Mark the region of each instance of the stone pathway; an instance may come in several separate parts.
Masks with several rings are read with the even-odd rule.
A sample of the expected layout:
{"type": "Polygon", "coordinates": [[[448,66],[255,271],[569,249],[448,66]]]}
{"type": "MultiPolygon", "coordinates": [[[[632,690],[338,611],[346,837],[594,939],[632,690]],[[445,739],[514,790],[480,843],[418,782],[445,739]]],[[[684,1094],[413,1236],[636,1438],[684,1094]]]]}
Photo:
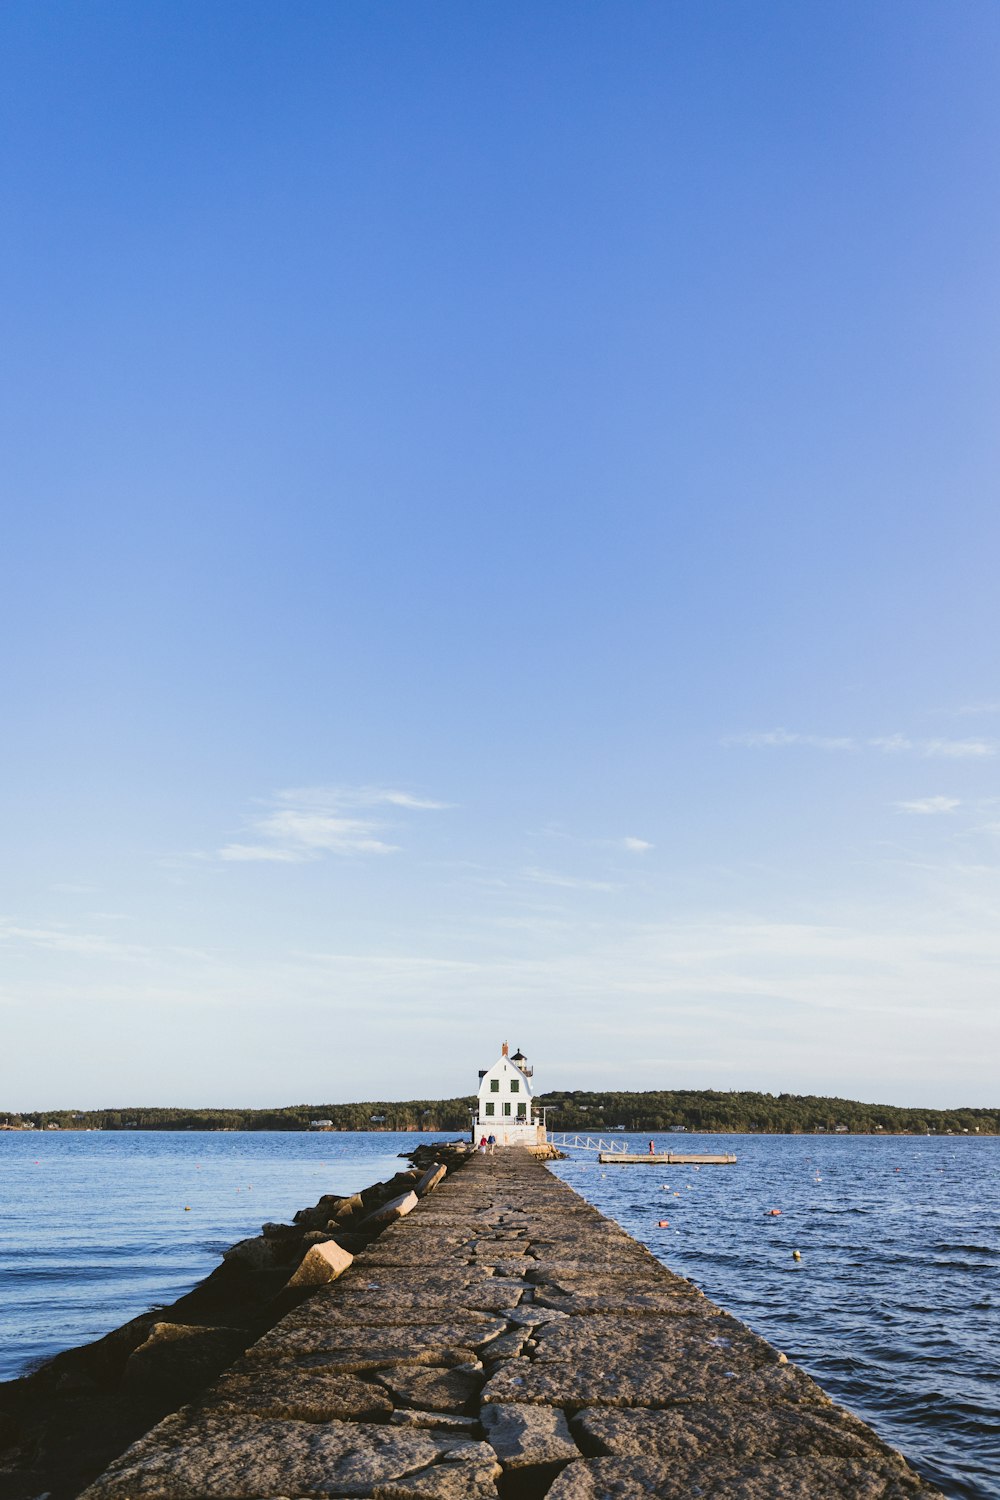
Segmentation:
{"type": "Polygon", "coordinates": [[[512,1149],[491,1157],[475,1156],[357,1259],[349,1271],[279,1322],[194,1405],[168,1418],[112,1465],[84,1494],[83,1500],[278,1500],[337,1495],[368,1500],[644,1500],[650,1496],[673,1500],[929,1500],[940,1496],[858,1420],[834,1405],[812,1381],[738,1321],[724,1313],[524,1152],[512,1149]]]}

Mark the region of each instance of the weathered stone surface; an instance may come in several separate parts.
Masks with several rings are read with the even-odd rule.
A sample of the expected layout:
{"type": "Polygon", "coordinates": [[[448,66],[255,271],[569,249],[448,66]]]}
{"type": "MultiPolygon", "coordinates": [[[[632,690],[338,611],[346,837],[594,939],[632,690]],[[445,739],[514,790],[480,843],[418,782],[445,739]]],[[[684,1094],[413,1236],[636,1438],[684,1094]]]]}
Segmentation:
{"type": "Polygon", "coordinates": [[[598,1353],[612,1363],[633,1361],[637,1358],[658,1359],[685,1363],[696,1357],[734,1372],[746,1365],[774,1364],[777,1356],[773,1348],[736,1320],[720,1313],[697,1315],[653,1320],[647,1317],[627,1315],[611,1316],[595,1314],[589,1318],[564,1318],[544,1323],[538,1330],[538,1360],[572,1361],[598,1353]]]}
{"type": "Polygon", "coordinates": [[[909,1469],[892,1479],[874,1472],[864,1463],[848,1459],[783,1459],[733,1466],[724,1460],[709,1459],[698,1471],[694,1482],[688,1472],[674,1473],[655,1458],[604,1458],[572,1463],[561,1472],[547,1492],[547,1500],[690,1500],[696,1494],[700,1500],[941,1500],[940,1492],[926,1485],[909,1469]]]}
{"type": "MultiPolygon", "coordinates": [[[[552,1495],[555,1500],[694,1500],[941,1500],[903,1461],[746,1327],[730,1317],[527,1157],[512,1151],[472,1161],[441,1184],[432,1200],[418,1199],[412,1174],[364,1192],[350,1222],[393,1209],[393,1198],[411,1198],[421,1213],[390,1224],[343,1278],[319,1288],[261,1339],[202,1399],[196,1412],[180,1413],[125,1455],[88,1494],[85,1500],[270,1500],[333,1496],[372,1500],[497,1500],[498,1457],[508,1471],[508,1494],[552,1495]]],[[[326,1219],[308,1224],[339,1236],[330,1201],[320,1200],[326,1219]]]]}
{"type": "Polygon", "coordinates": [[[392,1414],[389,1420],[395,1425],[430,1429],[479,1437],[481,1433],[478,1417],[456,1415],[452,1413],[405,1408],[397,1408],[392,1414]]]}
{"type": "Polygon", "coordinates": [[[483,1352],[484,1364],[492,1371],[493,1366],[499,1362],[519,1357],[523,1350],[530,1330],[522,1327],[511,1331],[490,1342],[483,1352]]]}
{"type": "Polygon", "coordinates": [[[328,1217],[340,1221],[356,1215],[362,1211],[363,1207],[362,1197],[359,1192],[338,1200],[332,1207],[328,1217]]]}
{"type": "Polygon", "coordinates": [[[361,1219],[358,1226],[361,1231],[389,1225],[407,1215],[416,1207],[418,1200],[416,1193],[412,1189],[385,1202],[361,1219]]]}
{"type": "Polygon", "coordinates": [[[802,1406],[766,1406],[738,1401],[705,1402],[659,1411],[595,1408],[582,1410],[572,1421],[572,1429],[586,1452],[626,1457],[654,1457],[667,1467],[695,1470],[712,1458],[726,1458],[738,1463],[793,1455],[863,1459],[874,1456],[893,1473],[906,1468],[898,1453],[880,1442],[866,1425],[846,1411],[831,1405],[818,1409],[802,1406]]]}
{"type": "Polygon", "coordinates": [[[276,1243],[262,1235],[241,1240],[223,1252],[223,1260],[241,1262],[253,1270],[269,1268],[277,1264],[276,1243]]]}
{"type": "Polygon", "coordinates": [[[448,1457],[428,1468],[376,1486],[372,1493],[372,1500],[497,1500],[498,1492],[495,1482],[500,1470],[491,1449],[485,1444],[478,1443],[473,1445],[483,1453],[483,1457],[476,1459],[466,1458],[460,1463],[452,1462],[448,1457]]]}
{"type": "MultiPolygon", "coordinates": [[[[534,1359],[501,1363],[483,1390],[483,1402],[526,1402],[561,1406],[573,1411],[589,1405],[660,1408],[694,1400],[750,1399],[758,1402],[791,1401],[822,1405],[829,1401],[818,1387],[792,1365],[732,1366],[719,1350],[677,1349],[656,1355],[647,1348],[604,1350],[597,1344],[565,1360],[541,1359],[541,1341],[534,1359]]],[[[540,1342],[544,1337],[545,1327],[537,1331],[540,1342]]]]}
{"type": "Polygon", "coordinates": [[[409,1366],[380,1370],[375,1378],[389,1392],[397,1406],[409,1406],[431,1411],[446,1412],[467,1415],[477,1411],[479,1394],[484,1378],[482,1373],[461,1369],[438,1370],[409,1366]]]}
{"type": "Polygon", "coordinates": [[[533,1305],[539,1308],[549,1308],[568,1315],[591,1314],[619,1314],[633,1317],[642,1315],[657,1316],[681,1315],[690,1316],[701,1309],[712,1310],[708,1300],[697,1293],[679,1294],[671,1291],[631,1290],[626,1282],[618,1290],[580,1291],[566,1292],[547,1286],[540,1286],[535,1293],[533,1305]]]}
{"type": "Polygon", "coordinates": [[[451,1500],[451,1495],[489,1496],[498,1466],[489,1446],[463,1438],[385,1424],[259,1420],[229,1414],[189,1416],[184,1411],[168,1418],[112,1465],[85,1493],[87,1500],[256,1500],[260,1497],[418,1495],[451,1500]],[[439,1488],[424,1480],[440,1466],[447,1476],[439,1488]]]}
{"type": "Polygon", "coordinates": [[[389,1418],[394,1404],[386,1391],[376,1384],[321,1366],[311,1366],[292,1363],[247,1365],[242,1363],[218,1380],[201,1404],[202,1410],[315,1422],[335,1420],[362,1421],[389,1418]]]}
{"type": "Polygon", "coordinates": [[[312,1244],[287,1284],[289,1288],[317,1286],[336,1279],[353,1263],[354,1256],[331,1238],[319,1243],[312,1244]]]}
{"type": "Polygon", "coordinates": [[[243,1330],[157,1322],[153,1324],[146,1340],[129,1356],[123,1377],[131,1385],[145,1389],[162,1388],[165,1396],[169,1396],[174,1385],[185,1391],[195,1384],[208,1382],[240,1356],[249,1338],[243,1330]]]}
{"type": "Polygon", "coordinates": [[[418,1198],[422,1198],[427,1194],[433,1191],[444,1179],[447,1173],[447,1167],[442,1163],[430,1167],[417,1179],[414,1188],[418,1198]]]}
{"type": "Polygon", "coordinates": [[[300,1237],[303,1231],[300,1225],[267,1222],[262,1225],[262,1233],[265,1238],[272,1239],[294,1239],[300,1237]]]}
{"type": "Polygon", "coordinates": [[[453,1274],[413,1267],[389,1269],[372,1267],[367,1253],[353,1276],[338,1284],[339,1305],[346,1309],[385,1309],[411,1307],[430,1310],[443,1307],[450,1313],[463,1309],[487,1312],[501,1311],[516,1305],[527,1289],[527,1284],[521,1279],[492,1276],[470,1267],[456,1266],[453,1274]]]}
{"type": "Polygon", "coordinates": [[[483,1407],[482,1420],[487,1440],[494,1449],[505,1469],[564,1463],[579,1457],[580,1452],[568,1428],[565,1415],[559,1408],[509,1404],[495,1404],[483,1407]]]}

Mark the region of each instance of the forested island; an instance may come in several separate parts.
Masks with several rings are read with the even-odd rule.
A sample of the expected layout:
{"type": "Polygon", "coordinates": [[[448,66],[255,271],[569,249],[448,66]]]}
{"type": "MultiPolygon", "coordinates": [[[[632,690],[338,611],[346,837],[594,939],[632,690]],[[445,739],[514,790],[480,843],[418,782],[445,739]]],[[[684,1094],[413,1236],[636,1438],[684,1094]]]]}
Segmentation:
{"type": "MultiPolygon", "coordinates": [[[[925,1109],[872,1104],[837,1098],[735,1091],[694,1090],[627,1092],[557,1091],[535,1097],[536,1109],[547,1108],[550,1130],[594,1134],[607,1131],[766,1134],[1000,1134],[1000,1108],[925,1109]]],[[[0,1129],[301,1131],[305,1130],[466,1132],[475,1100],[471,1095],[443,1100],[376,1101],[339,1104],[294,1105],[275,1109],[175,1108],[139,1107],[82,1111],[69,1109],[0,1114],[0,1129]]]]}

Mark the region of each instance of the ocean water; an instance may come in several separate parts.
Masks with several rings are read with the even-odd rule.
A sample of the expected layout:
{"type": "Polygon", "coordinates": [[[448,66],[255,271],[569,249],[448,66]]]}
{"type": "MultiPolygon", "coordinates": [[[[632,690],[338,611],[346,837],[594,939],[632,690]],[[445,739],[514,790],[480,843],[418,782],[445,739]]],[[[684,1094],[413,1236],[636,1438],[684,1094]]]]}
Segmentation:
{"type": "MultiPolygon", "coordinates": [[[[668,1136],[655,1138],[660,1149],[736,1152],[738,1163],[723,1167],[602,1166],[588,1153],[575,1153],[552,1169],[673,1267],[779,1347],[956,1500],[1000,1500],[1000,1139],[668,1136]]],[[[215,1267],[223,1249],[269,1220],[283,1221],[324,1192],[350,1192],[400,1168],[398,1153],[427,1138],[412,1134],[196,1133],[2,1133],[0,1137],[0,1379],[13,1378],[62,1349],[96,1338],[153,1305],[172,1301],[215,1267]]]]}
{"type": "Polygon", "coordinates": [[[173,1302],[216,1267],[223,1251],[240,1238],[260,1233],[263,1221],[282,1222],[326,1192],[349,1193],[408,1166],[397,1154],[430,1137],[413,1133],[183,1132],[0,1132],[0,1380],[14,1378],[63,1349],[97,1338],[155,1304],[173,1302]]]}
{"type": "MultiPolygon", "coordinates": [[[[736,1153],[736,1166],[600,1166],[591,1153],[577,1152],[552,1170],[667,1263],[786,1353],[841,1403],[862,1417],[948,1495],[966,1500],[996,1500],[1000,1493],[1000,1139],[678,1135],[655,1138],[659,1150],[736,1153]]],[[[649,1136],[631,1139],[634,1149],[645,1151],[649,1136]]]]}

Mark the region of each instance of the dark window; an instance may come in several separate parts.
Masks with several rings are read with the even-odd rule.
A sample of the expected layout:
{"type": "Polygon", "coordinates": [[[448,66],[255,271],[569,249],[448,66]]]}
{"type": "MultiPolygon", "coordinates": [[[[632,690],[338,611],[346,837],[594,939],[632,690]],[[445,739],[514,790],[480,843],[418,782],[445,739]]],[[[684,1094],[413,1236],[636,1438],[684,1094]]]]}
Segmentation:
{"type": "Polygon", "coordinates": [[[505,1102],[503,1106],[503,1111],[505,1116],[510,1116],[511,1112],[511,1106],[509,1102],[505,1102]]]}
{"type": "Polygon", "coordinates": [[[510,1091],[513,1093],[519,1093],[519,1080],[511,1080],[510,1087],[510,1091]]]}
{"type": "Polygon", "coordinates": [[[486,1116],[493,1116],[495,1111],[494,1103],[490,1101],[485,1103],[485,1112],[486,1116]]]}
{"type": "Polygon", "coordinates": [[[500,1088],[499,1079],[492,1079],[490,1082],[490,1090],[494,1093],[498,1093],[500,1088]]]}
{"type": "Polygon", "coordinates": [[[526,1104],[522,1102],[517,1105],[517,1114],[519,1119],[526,1119],[526,1104]]]}

